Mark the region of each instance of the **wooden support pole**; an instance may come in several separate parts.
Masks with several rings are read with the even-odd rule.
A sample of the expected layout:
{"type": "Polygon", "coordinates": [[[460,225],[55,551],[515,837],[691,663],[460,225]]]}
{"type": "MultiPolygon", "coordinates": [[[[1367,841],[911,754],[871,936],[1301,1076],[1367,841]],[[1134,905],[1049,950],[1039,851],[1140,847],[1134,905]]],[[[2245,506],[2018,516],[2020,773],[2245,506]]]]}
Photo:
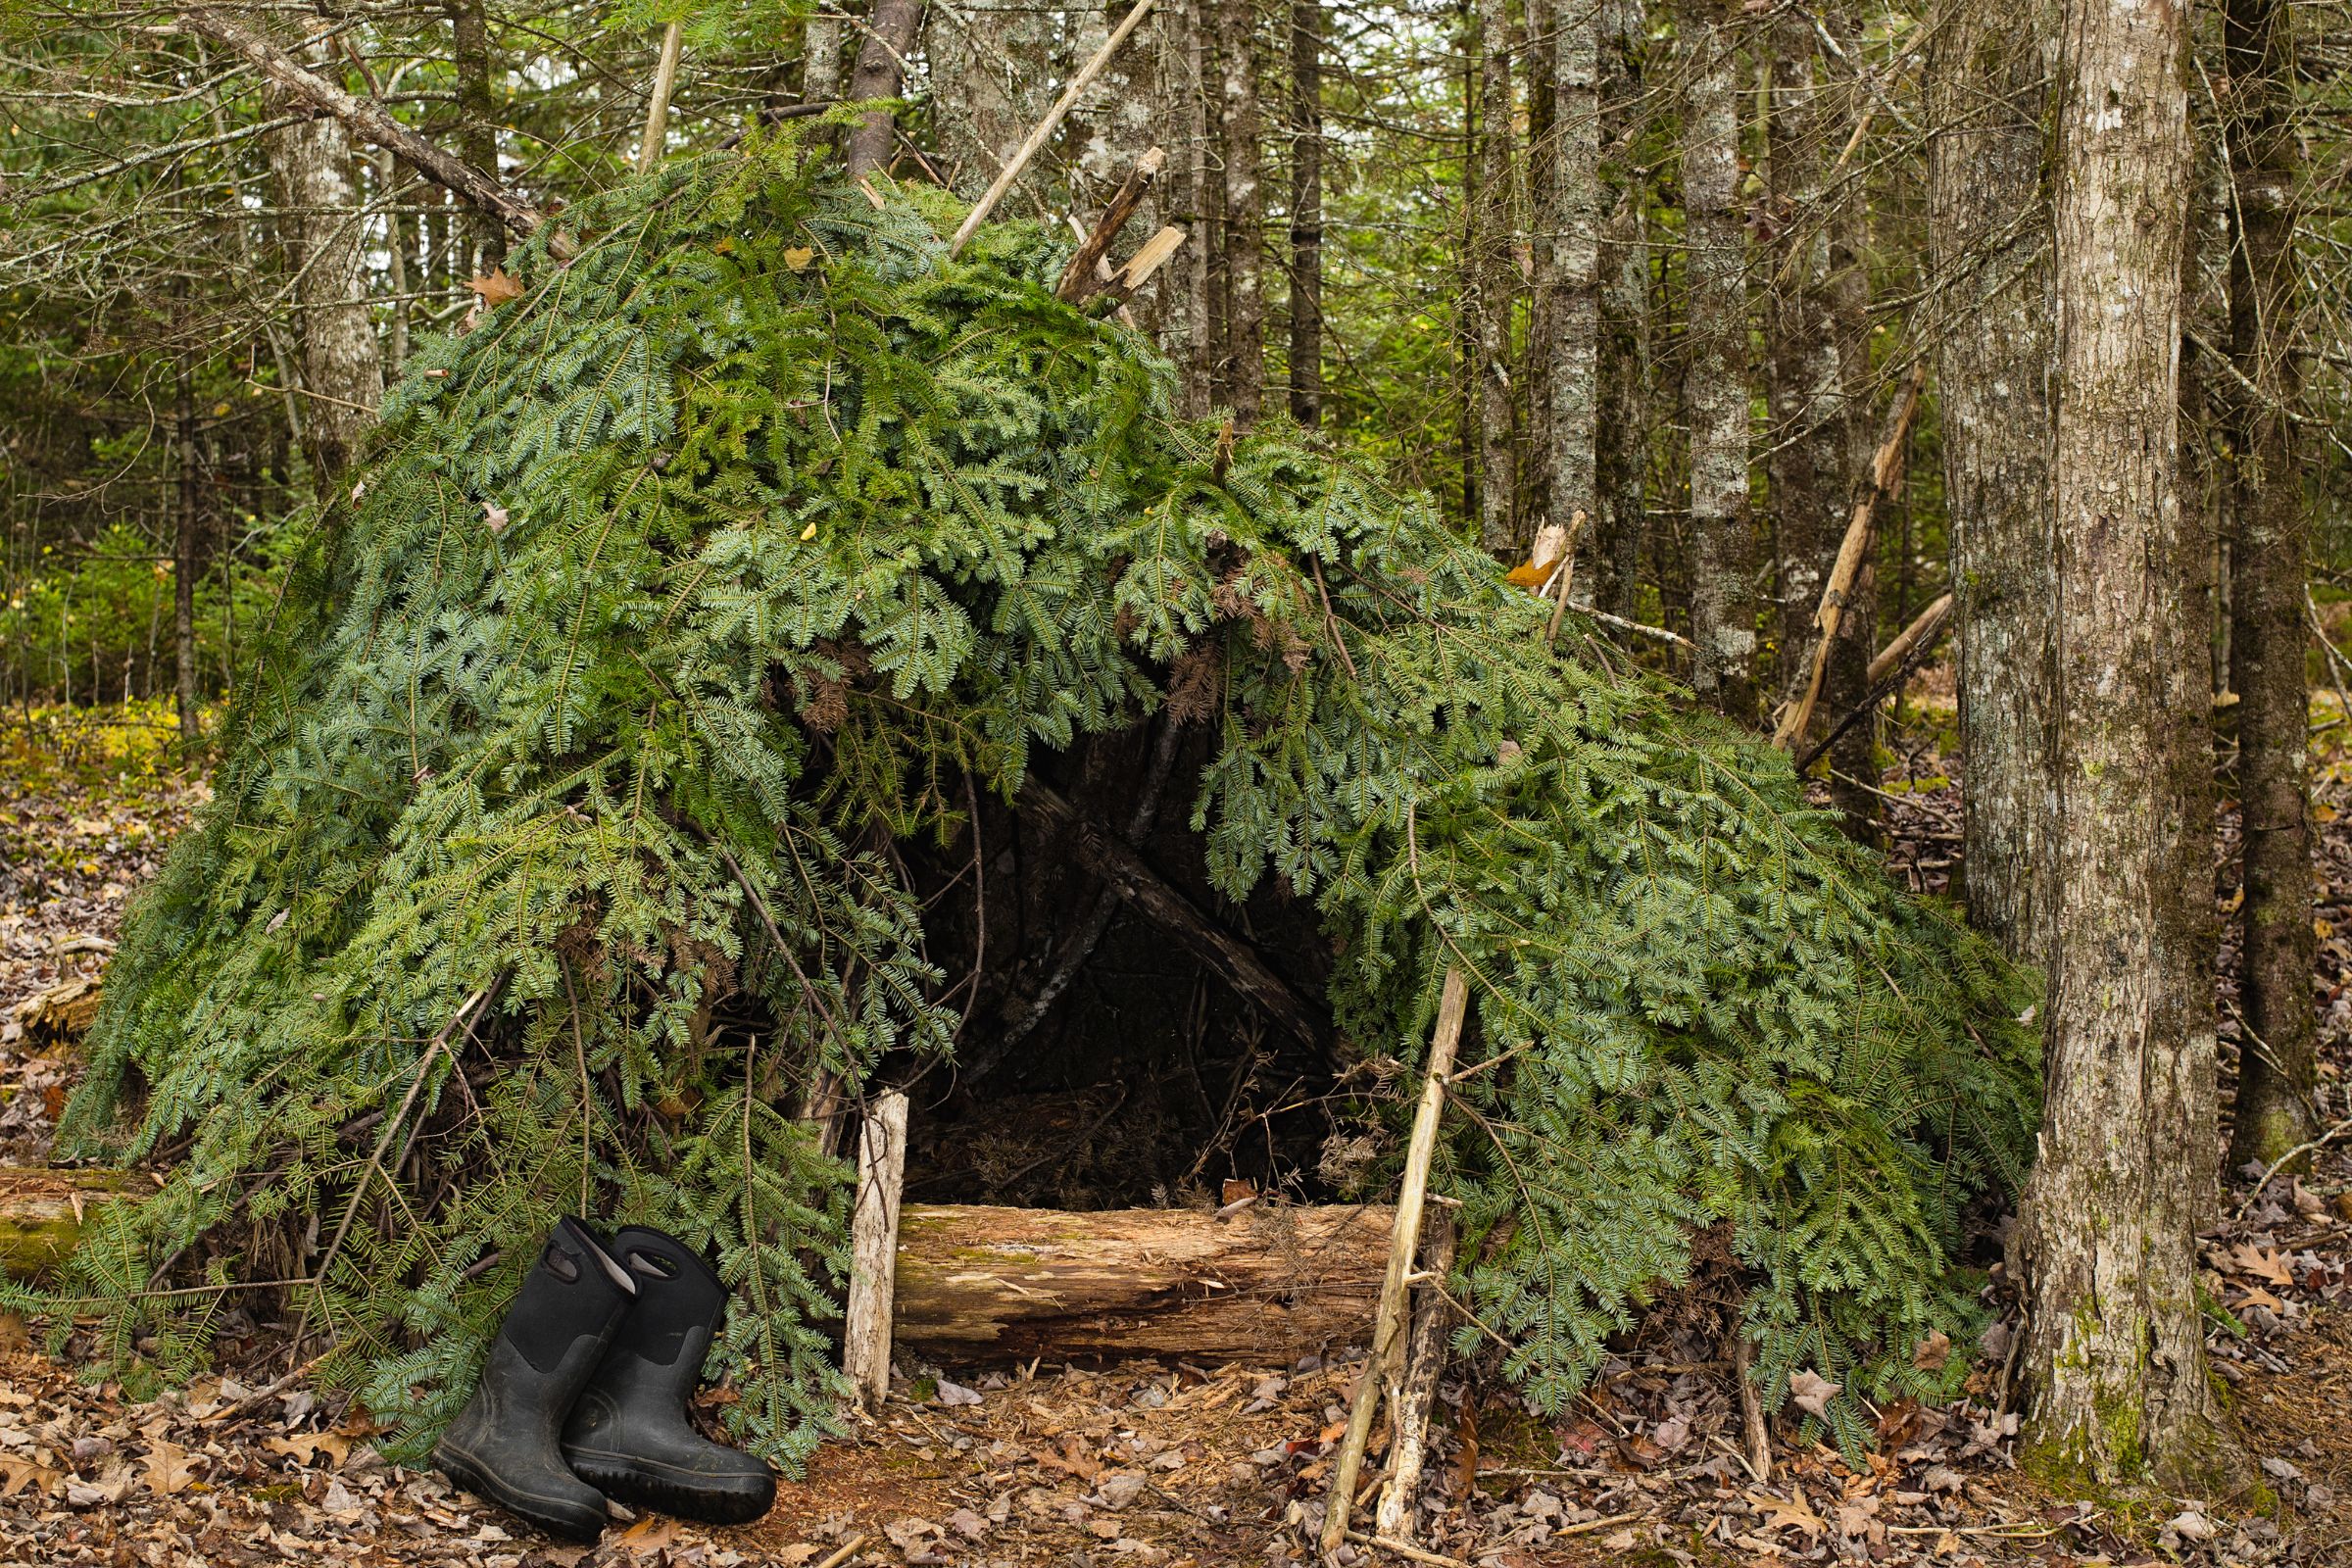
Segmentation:
{"type": "Polygon", "coordinates": [[[1410,1544],[1414,1538],[1421,1482],[1426,1461],[1429,1420],[1448,1355],[1448,1341],[1456,1314],[1442,1286],[1454,1261],[1456,1230],[1450,1217],[1442,1214],[1432,1222],[1423,1250],[1424,1270],[1436,1278],[1422,1290],[1416,1302],[1406,1368],[1392,1409],[1393,1440],[1390,1452],[1390,1468],[1376,1506],[1375,1535],[1410,1544]]]}
{"type": "Polygon", "coordinates": [[[1790,752],[1801,745],[1820,696],[1831,647],[1838,632],[1846,603],[1872,539],[1877,509],[1899,494],[1904,481],[1908,431],[1918,408],[1925,374],[1925,363],[1915,367],[1897,403],[1888,433],[1876,454],[1871,481],[1854,506],[1848,527],[1825,588],[1815,619],[1817,634],[1807,686],[1800,699],[1789,707],[1773,736],[1773,744],[1790,752]]]}
{"type": "Polygon", "coordinates": [[[1063,92],[1010,159],[956,230],[951,242],[949,256],[957,255],[1006,192],[1054,133],[1087,88],[1106,66],[1115,53],[1151,11],[1155,0],[1139,0],[1097,53],[1074,75],[1063,92]]]}
{"type": "Polygon", "coordinates": [[[1467,979],[1459,968],[1446,969],[1435,1032],[1410,1137],[1369,1356],[1334,1470],[1320,1541],[1321,1551],[1329,1558],[1345,1542],[1363,1456],[1385,1381],[1402,1347],[1410,1276],[1419,1245],[1422,1215],[1446,1088],[1465,1022],[1468,999],[1467,979]]]}
{"type": "Polygon", "coordinates": [[[667,25],[663,35],[650,95],[646,122],[636,164],[637,173],[649,173],[660,161],[664,147],[670,103],[673,95],[682,46],[682,24],[673,20],[667,25]]]}
{"type": "Polygon", "coordinates": [[[897,1252],[909,1105],[906,1094],[894,1090],[881,1095],[864,1120],[858,1157],[858,1174],[852,1227],[853,1260],[845,1330],[843,1365],[861,1406],[877,1409],[887,1396],[890,1379],[897,1252]]]}
{"type": "Polygon", "coordinates": [[[1154,146],[1145,153],[1123,182],[1093,230],[1085,235],[1057,281],[1056,297],[1077,304],[1096,291],[1099,284],[1112,281],[1104,261],[1109,248],[1134,215],[1165,161],[1164,149],[1154,146]]]}

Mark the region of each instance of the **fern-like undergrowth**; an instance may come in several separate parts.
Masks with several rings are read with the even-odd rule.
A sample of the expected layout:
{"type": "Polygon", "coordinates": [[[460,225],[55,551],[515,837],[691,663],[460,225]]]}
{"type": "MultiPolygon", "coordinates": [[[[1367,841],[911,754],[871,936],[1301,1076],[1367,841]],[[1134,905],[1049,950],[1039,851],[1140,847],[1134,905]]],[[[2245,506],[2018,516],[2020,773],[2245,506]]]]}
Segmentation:
{"type": "Polygon", "coordinates": [[[680,166],[565,214],[578,253],[561,266],[535,241],[514,263],[529,293],[417,354],[387,403],[373,457],[291,583],[269,652],[240,696],[214,805],[129,920],[70,1128],[87,1150],[156,1164],[162,1190],[99,1218],[57,1296],[99,1311],[113,1366],[184,1375],[240,1289],[279,1279],[286,1311],[337,1336],[333,1362],[415,1452],[455,1408],[540,1234],[569,1207],[667,1225],[711,1248],[738,1300],[713,1363],[739,1385],[738,1433],[789,1465],[822,1435],[837,1382],[827,1331],[844,1264],[844,1177],[794,1114],[819,1071],[855,1085],[888,1051],[944,1052],[954,1025],[887,849],[893,835],[957,833],[967,775],[1009,801],[1035,756],[1180,705],[1218,736],[1192,808],[1213,883],[1237,901],[1269,876],[1315,900],[1342,957],[1329,1001],[1352,1050],[1417,1059],[1447,965],[1474,979],[1476,1033],[1440,1181],[1464,1200],[1475,1306],[1540,1402],[1563,1404],[1650,1295],[1686,1277],[1693,1230],[1724,1223],[1756,1282],[1748,1312],[1768,1397],[1808,1366],[1845,1385],[1829,1422],[1850,1444],[1856,1396],[1934,1392],[1957,1373],[1914,1367],[1913,1347],[1971,1313],[1954,1255],[1964,1204],[2018,1181],[2034,1105],[2028,984],[1940,906],[1904,897],[1804,799],[1784,758],[1609,660],[1575,616],[1554,651],[1537,606],[1414,499],[1271,425],[1233,444],[1171,416],[1168,368],[1118,323],[1052,296],[1067,245],[1042,227],[1000,223],[951,262],[947,197],[833,185],[786,137],[680,166]],[[747,1046],[710,1021],[723,998],[755,998],[774,1026],[747,1046]]]}

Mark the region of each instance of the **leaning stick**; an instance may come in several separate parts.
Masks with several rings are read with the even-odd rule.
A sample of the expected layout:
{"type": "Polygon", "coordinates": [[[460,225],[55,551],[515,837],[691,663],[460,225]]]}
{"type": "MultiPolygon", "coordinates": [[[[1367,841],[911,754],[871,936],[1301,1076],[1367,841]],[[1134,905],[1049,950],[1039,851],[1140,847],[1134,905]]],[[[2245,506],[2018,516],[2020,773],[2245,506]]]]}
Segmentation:
{"type": "Polygon", "coordinates": [[[953,236],[949,251],[951,258],[958,254],[1011,185],[1048,141],[1085,90],[1106,66],[1116,51],[1152,10],[1154,0],[1138,0],[1107,40],[1079,71],[1051,109],[1005,165],[953,236]]]}
{"type": "Polygon", "coordinates": [[[682,24],[673,20],[667,24],[662,43],[650,96],[645,126],[636,164],[636,172],[641,174],[650,172],[660,161],[665,142],[667,121],[682,48],[682,24]]]}
{"type": "Polygon", "coordinates": [[[1320,1541],[1321,1551],[1329,1558],[1345,1541],[1364,1453],[1387,1374],[1400,1351],[1412,1266],[1420,1238],[1422,1213],[1446,1088],[1465,1020],[1468,997],[1466,978],[1458,967],[1446,969],[1436,1028],[1408,1146],[1387,1268],[1382,1287],[1370,1355],[1354,1397],[1347,1432],[1335,1467],[1320,1541]]]}
{"type": "Polygon", "coordinates": [[[1790,708],[1774,734],[1773,743],[1787,752],[1800,744],[1819,700],[1831,648],[1838,637],[1849,596],[1868,549],[1879,505],[1899,493],[1904,479],[1906,437],[1920,400],[1925,371],[1924,362],[1915,367],[1898,401],[1889,431],[1875,456],[1871,483],[1857,500],[1814,620],[1818,631],[1807,687],[1801,699],[1790,708]]]}
{"type": "Polygon", "coordinates": [[[903,1092],[891,1091],[881,1096],[863,1123],[853,1227],[853,1263],[844,1339],[844,1371],[856,1388],[858,1399],[867,1410],[878,1408],[887,1396],[890,1373],[896,1261],[906,1142],[908,1100],[903,1092]]]}

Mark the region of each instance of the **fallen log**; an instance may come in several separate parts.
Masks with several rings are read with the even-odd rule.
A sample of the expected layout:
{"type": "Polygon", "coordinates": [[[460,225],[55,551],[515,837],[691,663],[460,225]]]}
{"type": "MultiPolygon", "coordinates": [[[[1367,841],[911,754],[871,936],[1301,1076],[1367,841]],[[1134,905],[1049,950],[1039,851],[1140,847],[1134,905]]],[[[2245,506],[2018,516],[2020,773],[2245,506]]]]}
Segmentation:
{"type": "MultiPolygon", "coordinates": [[[[1395,1212],[1380,1206],[1288,1206],[1261,1202],[1224,1222],[1205,1209],[1133,1209],[1082,1212],[970,1205],[906,1204],[898,1244],[892,1340],[903,1349],[953,1365],[1012,1361],[1157,1356],[1209,1360],[1288,1360],[1305,1351],[1364,1341],[1372,1326],[1395,1212]]],[[[0,1170],[0,1271],[26,1280],[47,1272],[72,1252],[87,1210],[146,1186],[134,1173],[14,1167],[0,1170]]]]}

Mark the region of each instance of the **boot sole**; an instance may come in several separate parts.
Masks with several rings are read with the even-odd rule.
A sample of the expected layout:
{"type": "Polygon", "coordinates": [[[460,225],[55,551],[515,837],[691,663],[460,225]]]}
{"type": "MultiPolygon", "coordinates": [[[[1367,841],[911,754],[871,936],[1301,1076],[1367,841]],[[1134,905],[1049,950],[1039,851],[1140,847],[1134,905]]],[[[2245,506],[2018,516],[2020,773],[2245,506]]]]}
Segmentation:
{"type": "Polygon", "coordinates": [[[576,1476],[612,1497],[672,1516],[720,1525],[745,1524],[762,1517],[773,1504],[773,1484],[757,1492],[726,1492],[698,1488],[670,1477],[651,1473],[634,1466],[588,1459],[566,1451],[565,1461],[576,1476]]]}
{"type": "Polygon", "coordinates": [[[558,1514],[548,1511],[542,1499],[513,1492],[495,1482],[466,1457],[443,1447],[434,1451],[433,1462],[455,1485],[552,1535],[577,1543],[594,1543],[602,1536],[608,1517],[601,1515],[592,1522],[576,1514],[558,1514]]]}

